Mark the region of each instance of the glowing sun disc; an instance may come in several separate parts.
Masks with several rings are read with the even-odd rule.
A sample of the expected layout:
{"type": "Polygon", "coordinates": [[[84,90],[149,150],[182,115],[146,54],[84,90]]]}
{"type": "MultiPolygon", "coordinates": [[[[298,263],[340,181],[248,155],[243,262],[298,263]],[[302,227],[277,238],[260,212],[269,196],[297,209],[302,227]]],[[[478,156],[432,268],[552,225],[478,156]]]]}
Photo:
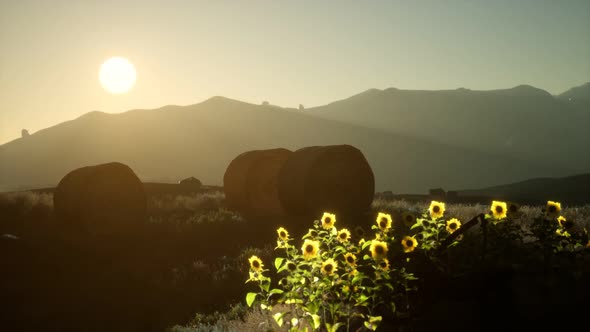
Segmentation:
{"type": "Polygon", "coordinates": [[[134,85],[136,81],[136,73],[134,65],[126,59],[121,57],[112,57],[104,62],[101,66],[99,72],[99,80],[103,88],[107,91],[113,94],[120,94],[128,92],[134,85]]]}

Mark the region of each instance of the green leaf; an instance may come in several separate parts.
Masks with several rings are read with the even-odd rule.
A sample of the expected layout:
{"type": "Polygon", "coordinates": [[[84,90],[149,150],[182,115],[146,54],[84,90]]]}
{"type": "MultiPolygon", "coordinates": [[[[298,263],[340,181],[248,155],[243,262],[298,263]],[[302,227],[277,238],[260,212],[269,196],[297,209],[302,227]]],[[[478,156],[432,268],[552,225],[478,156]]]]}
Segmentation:
{"type": "Polygon", "coordinates": [[[320,308],[320,306],[318,302],[312,300],[312,302],[311,302],[306,306],[304,308],[307,312],[313,315],[313,314],[317,314],[320,308]]]}
{"type": "Polygon", "coordinates": [[[267,292],[269,291],[270,285],[270,280],[263,280],[262,282],[261,280],[260,287],[263,289],[267,292]]]}
{"type": "Polygon", "coordinates": [[[283,294],[284,292],[283,290],[279,289],[272,289],[269,293],[268,295],[277,294],[283,294]]]}
{"type": "Polygon", "coordinates": [[[370,246],[372,241],[370,240],[365,242],[364,242],[362,246],[362,248],[363,250],[369,246],[370,246]]]}
{"type": "Polygon", "coordinates": [[[369,299],[368,296],[367,296],[363,294],[360,296],[359,297],[357,301],[359,304],[365,302],[369,299]]]}
{"type": "Polygon", "coordinates": [[[316,330],[320,328],[321,320],[319,315],[315,314],[308,314],[311,316],[312,320],[313,330],[316,330]]]}
{"type": "Polygon", "coordinates": [[[382,317],[380,316],[369,316],[369,320],[364,322],[364,326],[368,329],[375,331],[377,328],[382,319],[382,317]]]}
{"type": "Polygon", "coordinates": [[[342,322],[338,322],[333,325],[326,323],[326,327],[328,332],[336,332],[340,326],[344,325],[343,324],[342,322]]]}
{"type": "Polygon", "coordinates": [[[410,229],[411,230],[415,229],[416,228],[421,227],[423,226],[419,223],[417,222],[411,226],[410,229]]]}
{"type": "Polygon", "coordinates": [[[283,324],[284,323],[283,318],[286,313],[282,313],[278,312],[273,315],[274,320],[276,321],[280,328],[283,324]]]}
{"type": "Polygon", "coordinates": [[[281,257],[277,257],[274,262],[275,268],[278,270],[284,261],[285,259],[281,257]]]}
{"type": "Polygon", "coordinates": [[[258,294],[250,292],[246,296],[246,301],[248,306],[251,307],[255,299],[258,294]]]}

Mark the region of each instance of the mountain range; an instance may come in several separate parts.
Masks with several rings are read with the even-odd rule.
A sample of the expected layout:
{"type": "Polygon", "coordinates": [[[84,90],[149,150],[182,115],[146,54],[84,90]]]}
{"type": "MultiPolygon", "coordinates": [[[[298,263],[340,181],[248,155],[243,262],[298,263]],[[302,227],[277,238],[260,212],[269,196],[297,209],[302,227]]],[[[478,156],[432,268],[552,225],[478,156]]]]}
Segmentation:
{"type": "Polygon", "coordinates": [[[322,106],[302,110],[271,105],[258,105],[218,96],[193,105],[182,106],[170,105],[155,109],[138,109],[116,114],[94,111],[7,143],[0,146],[0,191],[6,191],[55,186],[64,175],[78,167],[116,161],[129,165],[144,182],[174,182],[193,175],[208,185],[222,185],[224,172],[233,158],[245,151],[280,147],[294,150],[308,146],[349,144],[361,149],[374,171],[376,191],[390,190],[396,193],[424,193],[430,188],[477,189],[542,177],[562,177],[590,171],[590,114],[589,83],[556,96],[535,87],[524,85],[502,90],[477,91],[465,89],[430,91],[390,89],[371,89],[351,97],[322,106]]]}

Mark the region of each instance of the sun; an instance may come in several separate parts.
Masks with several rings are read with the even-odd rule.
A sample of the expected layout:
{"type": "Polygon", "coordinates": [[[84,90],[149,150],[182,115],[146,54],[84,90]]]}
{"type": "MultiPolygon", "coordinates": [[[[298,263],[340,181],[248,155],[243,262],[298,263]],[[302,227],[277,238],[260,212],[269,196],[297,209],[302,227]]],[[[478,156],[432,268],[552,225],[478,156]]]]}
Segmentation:
{"type": "Polygon", "coordinates": [[[134,85],[136,81],[136,71],[134,66],[128,59],[121,57],[111,57],[100,66],[99,75],[99,80],[103,88],[110,93],[115,94],[122,94],[128,92],[134,85]]]}

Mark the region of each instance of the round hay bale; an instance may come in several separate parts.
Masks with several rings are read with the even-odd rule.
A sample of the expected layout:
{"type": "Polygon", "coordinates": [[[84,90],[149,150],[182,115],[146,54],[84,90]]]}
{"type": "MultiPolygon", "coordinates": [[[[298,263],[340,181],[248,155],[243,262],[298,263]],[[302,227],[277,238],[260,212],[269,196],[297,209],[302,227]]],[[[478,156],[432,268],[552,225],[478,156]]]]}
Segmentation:
{"type": "Polygon", "coordinates": [[[130,167],[118,162],[114,162],[84,167],[73,170],[63,177],[56,188],[54,194],[54,210],[58,218],[65,223],[82,228],[93,234],[104,234],[127,233],[140,224],[145,222],[147,215],[147,200],[142,183],[130,167]]]}
{"type": "Polygon", "coordinates": [[[283,215],[284,213],[278,194],[278,174],[281,168],[284,163],[293,152],[283,148],[274,148],[276,149],[257,150],[253,150],[242,153],[232,160],[228,166],[224,175],[223,186],[225,195],[226,203],[229,208],[237,211],[247,216],[268,216],[283,215]]]}
{"type": "Polygon", "coordinates": [[[350,145],[330,145],[326,146],[310,146],[294,151],[279,172],[279,197],[283,207],[289,215],[319,215],[323,212],[354,215],[362,214],[369,210],[374,197],[375,182],[373,172],[368,162],[360,150],[350,145]]]}

